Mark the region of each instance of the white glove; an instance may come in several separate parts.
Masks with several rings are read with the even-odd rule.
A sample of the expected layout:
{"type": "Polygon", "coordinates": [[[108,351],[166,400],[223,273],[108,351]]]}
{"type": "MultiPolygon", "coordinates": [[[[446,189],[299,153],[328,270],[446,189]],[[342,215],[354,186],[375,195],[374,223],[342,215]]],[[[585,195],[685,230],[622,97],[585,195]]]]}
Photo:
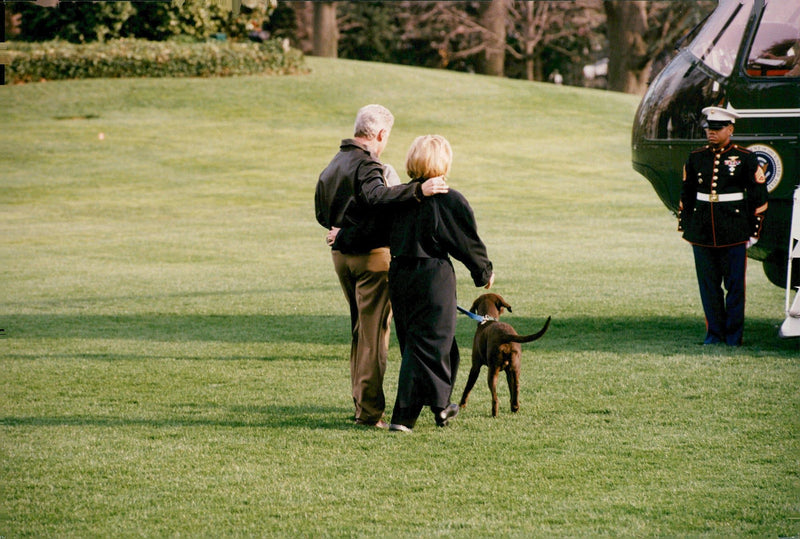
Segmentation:
{"type": "Polygon", "coordinates": [[[751,238],[747,241],[746,248],[749,248],[756,244],[758,242],[758,238],[753,237],[749,237],[751,238]]]}

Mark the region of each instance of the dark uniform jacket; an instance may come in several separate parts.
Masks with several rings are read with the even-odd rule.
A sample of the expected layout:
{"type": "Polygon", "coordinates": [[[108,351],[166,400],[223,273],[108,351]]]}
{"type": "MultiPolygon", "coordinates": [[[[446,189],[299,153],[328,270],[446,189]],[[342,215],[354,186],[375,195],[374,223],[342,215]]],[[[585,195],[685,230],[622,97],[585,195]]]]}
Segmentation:
{"type": "MultiPolygon", "coordinates": [[[[451,188],[448,193],[425,198],[420,204],[399,208],[396,213],[402,213],[402,218],[396,219],[391,228],[390,244],[392,257],[408,259],[430,258],[447,259],[449,254],[467,266],[476,286],[483,286],[488,283],[492,273],[492,264],[488,257],[486,247],[478,235],[476,222],[471,208],[464,196],[451,188]]],[[[420,184],[418,180],[408,185],[420,184]]]]}
{"type": "Polygon", "coordinates": [[[325,228],[337,227],[341,229],[332,248],[348,254],[367,253],[375,248],[389,246],[389,221],[385,205],[412,200],[422,200],[421,185],[403,185],[389,188],[385,185],[382,164],[368,150],[352,139],[344,139],[341,143],[339,152],[322,172],[317,183],[315,195],[316,220],[325,228]]]}
{"type": "Polygon", "coordinates": [[[684,167],[680,205],[678,230],[683,232],[683,238],[692,244],[710,247],[724,247],[746,243],[750,237],[759,238],[767,205],[766,179],[758,164],[755,154],[734,144],[730,144],[721,150],[706,146],[691,153],[684,167]]]}

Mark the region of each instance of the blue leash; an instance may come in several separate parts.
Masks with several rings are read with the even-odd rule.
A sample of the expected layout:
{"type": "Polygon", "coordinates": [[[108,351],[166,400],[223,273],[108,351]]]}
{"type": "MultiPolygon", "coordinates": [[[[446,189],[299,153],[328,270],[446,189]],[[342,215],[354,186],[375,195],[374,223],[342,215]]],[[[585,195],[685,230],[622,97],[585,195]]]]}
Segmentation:
{"type": "Polygon", "coordinates": [[[457,307],[458,311],[466,315],[479,323],[484,323],[487,319],[487,317],[481,316],[476,314],[457,305],[457,307]]]}

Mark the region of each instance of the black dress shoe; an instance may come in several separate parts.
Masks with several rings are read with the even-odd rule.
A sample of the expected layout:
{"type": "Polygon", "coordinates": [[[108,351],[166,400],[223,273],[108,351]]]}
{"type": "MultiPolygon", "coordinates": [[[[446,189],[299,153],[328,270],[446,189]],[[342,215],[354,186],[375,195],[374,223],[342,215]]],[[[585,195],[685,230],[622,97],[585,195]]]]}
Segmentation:
{"type": "Polygon", "coordinates": [[[459,406],[454,403],[450,403],[446,408],[442,409],[435,409],[434,412],[436,424],[439,427],[444,427],[448,425],[449,420],[457,415],[459,411],[459,406]]]}

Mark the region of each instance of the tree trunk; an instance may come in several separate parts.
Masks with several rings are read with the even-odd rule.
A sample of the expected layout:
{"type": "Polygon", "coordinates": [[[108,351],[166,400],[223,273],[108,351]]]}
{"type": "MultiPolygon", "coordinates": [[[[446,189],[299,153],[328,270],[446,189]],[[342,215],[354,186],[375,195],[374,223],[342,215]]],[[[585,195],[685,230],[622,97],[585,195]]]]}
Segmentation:
{"type": "Polygon", "coordinates": [[[525,17],[525,41],[524,45],[525,49],[526,79],[530,81],[535,80],[535,73],[534,52],[536,44],[534,37],[535,19],[534,15],[535,5],[534,0],[529,0],[525,2],[526,6],[525,17]]]}
{"type": "Polygon", "coordinates": [[[627,93],[640,94],[644,92],[652,63],[647,54],[647,45],[643,37],[648,27],[646,5],[645,1],[606,0],[603,4],[607,17],[608,36],[609,42],[608,89],[627,93]]]}
{"type": "Polygon", "coordinates": [[[504,72],[506,37],[506,25],[508,17],[509,5],[510,0],[492,0],[487,4],[482,4],[481,24],[487,31],[487,36],[486,48],[482,58],[478,63],[478,71],[483,74],[497,76],[503,76],[504,72]]]}
{"type": "Polygon", "coordinates": [[[314,14],[313,45],[313,55],[316,56],[336,58],[338,55],[338,29],[336,15],[336,2],[325,2],[313,2],[314,14]]]}

